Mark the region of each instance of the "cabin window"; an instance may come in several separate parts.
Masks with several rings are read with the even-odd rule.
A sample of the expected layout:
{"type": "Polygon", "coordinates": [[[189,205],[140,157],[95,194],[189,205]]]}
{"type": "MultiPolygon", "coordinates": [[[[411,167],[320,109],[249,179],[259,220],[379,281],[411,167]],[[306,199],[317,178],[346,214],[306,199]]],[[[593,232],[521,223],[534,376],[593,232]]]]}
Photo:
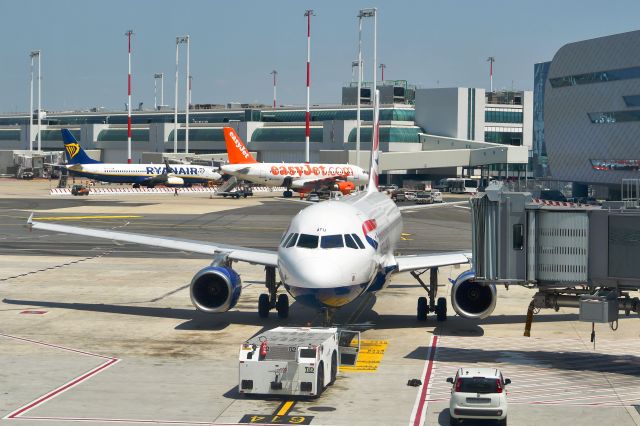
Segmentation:
{"type": "Polygon", "coordinates": [[[319,236],[315,235],[304,234],[300,234],[299,241],[298,239],[297,247],[314,249],[318,247],[318,244],[319,236]]]}
{"type": "Polygon", "coordinates": [[[363,243],[357,234],[351,234],[351,235],[357,244],[360,249],[364,249],[365,247],[363,243]]]}
{"type": "Polygon", "coordinates": [[[330,235],[322,236],[321,241],[321,248],[325,249],[340,248],[344,247],[343,237],[339,234],[335,235],[330,235]]]}
{"type": "Polygon", "coordinates": [[[345,234],[344,237],[346,247],[354,249],[358,249],[358,246],[352,236],[348,234],[345,234]]]}
{"type": "Polygon", "coordinates": [[[296,243],[298,237],[298,233],[294,233],[290,236],[292,237],[287,241],[286,248],[293,247],[296,243]]]}

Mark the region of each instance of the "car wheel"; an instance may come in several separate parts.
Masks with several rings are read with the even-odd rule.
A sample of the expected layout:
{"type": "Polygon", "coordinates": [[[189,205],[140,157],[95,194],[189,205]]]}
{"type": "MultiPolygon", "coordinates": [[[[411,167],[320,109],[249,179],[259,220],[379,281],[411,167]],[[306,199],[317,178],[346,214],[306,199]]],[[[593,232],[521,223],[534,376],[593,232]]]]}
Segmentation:
{"type": "Polygon", "coordinates": [[[331,380],[329,384],[333,384],[335,382],[337,375],[337,353],[334,351],[332,355],[331,364],[331,380]]]}
{"type": "Polygon", "coordinates": [[[502,426],[507,426],[507,417],[506,417],[500,421],[499,424],[502,426]]]}
{"type": "Polygon", "coordinates": [[[262,318],[266,318],[269,316],[270,306],[270,302],[269,295],[264,293],[263,293],[259,295],[258,304],[258,312],[260,317],[262,318]]]}
{"type": "Polygon", "coordinates": [[[417,307],[417,320],[420,321],[426,321],[428,312],[428,303],[426,297],[420,297],[418,298],[417,307]]]}
{"type": "Polygon", "coordinates": [[[285,294],[280,294],[277,299],[276,308],[278,315],[279,318],[284,319],[288,317],[289,311],[289,300],[287,295],[285,294]]]}
{"type": "Polygon", "coordinates": [[[318,367],[317,387],[316,392],[316,398],[321,396],[323,392],[324,388],[324,368],[323,363],[320,363],[318,367]]]}
{"type": "Polygon", "coordinates": [[[457,419],[453,417],[450,417],[450,426],[458,426],[460,423],[461,422],[457,419]]]}
{"type": "Polygon", "coordinates": [[[446,321],[447,317],[447,307],[446,298],[442,297],[438,298],[436,308],[437,321],[442,322],[442,321],[446,321]]]}

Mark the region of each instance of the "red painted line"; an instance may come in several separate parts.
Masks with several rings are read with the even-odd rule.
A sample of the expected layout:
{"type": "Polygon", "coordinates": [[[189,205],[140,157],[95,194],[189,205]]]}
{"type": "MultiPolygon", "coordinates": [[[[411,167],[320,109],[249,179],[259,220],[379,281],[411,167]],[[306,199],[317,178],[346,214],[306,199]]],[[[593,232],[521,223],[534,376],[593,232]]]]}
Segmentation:
{"type": "Polygon", "coordinates": [[[14,419],[27,412],[50,399],[79,384],[105,369],[120,361],[116,358],[111,358],[110,360],[82,375],[76,378],[62,386],[50,392],[21,408],[11,413],[4,418],[8,419],[14,419]]]}
{"type": "Polygon", "coordinates": [[[40,345],[44,346],[58,349],[71,352],[100,358],[109,360],[116,359],[116,358],[101,355],[85,351],[83,351],[66,347],[34,340],[0,333],[0,336],[16,340],[40,345]]]}
{"type": "Polygon", "coordinates": [[[422,417],[422,412],[425,405],[426,396],[429,388],[429,381],[430,381],[433,369],[433,363],[435,355],[435,351],[437,344],[438,336],[433,336],[433,340],[429,349],[429,354],[427,370],[423,379],[423,384],[418,407],[413,425],[416,426],[422,425],[423,422],[422,417]]]}

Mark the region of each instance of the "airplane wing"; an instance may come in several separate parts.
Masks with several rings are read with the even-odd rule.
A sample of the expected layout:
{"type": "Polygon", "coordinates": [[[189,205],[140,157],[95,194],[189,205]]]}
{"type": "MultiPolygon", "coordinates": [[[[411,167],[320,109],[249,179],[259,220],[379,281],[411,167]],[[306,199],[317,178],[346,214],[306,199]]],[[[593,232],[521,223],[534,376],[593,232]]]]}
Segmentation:
{"type": "Polygon", "coordinates": [[[180,250],[208,255],[225,254],[229,259],[267,266],[277,266],[277,253],[273,251],[247,248],[201,241],[189,240],[124,232],[107,230],[86,228],[33,221],[33,213],[29,218],[27,223],[29,228],[33,229],[72,234],[133,243],[176,250],[180,250]]]}
{"type": "Polygon", "coordinates": [[[291,187],[295,189],[312,189],[319,186],[328,186],[338,181],[345,181],[347,177],[340,175],[335,176],[319,178],[314,178],[294,179],[291,183],[291,187]]]}
{"type": "Polygon", "coordinates": [[[404,272],[422,269],[445,266],[470,263],[472,255],[471,253],[457,252],[446,252],[442,253],[423,254],[399,256],[395,256],[396,266],[397,267],[396,272],[404,272]]]}

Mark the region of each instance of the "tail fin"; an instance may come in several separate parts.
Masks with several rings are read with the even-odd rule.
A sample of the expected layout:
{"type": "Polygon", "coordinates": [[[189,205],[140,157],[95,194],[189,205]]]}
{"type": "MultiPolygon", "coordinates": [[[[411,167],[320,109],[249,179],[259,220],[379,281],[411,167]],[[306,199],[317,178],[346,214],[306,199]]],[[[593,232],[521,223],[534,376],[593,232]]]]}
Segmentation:
{"type": "Polygon", "coordinates": [[[71,132],[67,129],[63,129],[61,130],[65,148],[65,152],[68,164],[81,164],[100,163],[100,162],[89,157],[79,144],[71,132]]]}
{"type": "Polygon", "coordinates": [[[233,128],[225,127],[224,130],[224,134],[228,156],[229,162],[231,164],[242,164],[255,163],[257,162],[250,153],[239,136],[237,134],[233,128]]]}
{"type": "Polygon", "coordinates": [[[372,139],[371,160],[369,176],[369,181],[367,191],[369,193],[378,191],[379,158],[379,90],[375,90],[374,106],[372,139]]]}

